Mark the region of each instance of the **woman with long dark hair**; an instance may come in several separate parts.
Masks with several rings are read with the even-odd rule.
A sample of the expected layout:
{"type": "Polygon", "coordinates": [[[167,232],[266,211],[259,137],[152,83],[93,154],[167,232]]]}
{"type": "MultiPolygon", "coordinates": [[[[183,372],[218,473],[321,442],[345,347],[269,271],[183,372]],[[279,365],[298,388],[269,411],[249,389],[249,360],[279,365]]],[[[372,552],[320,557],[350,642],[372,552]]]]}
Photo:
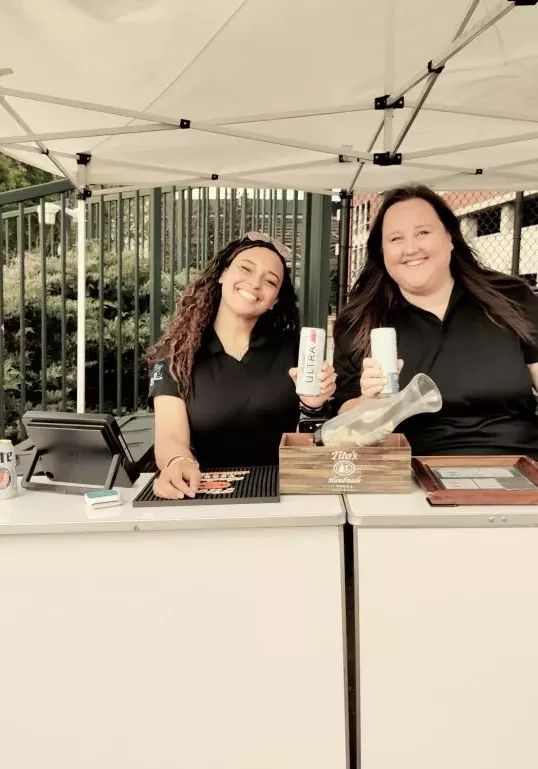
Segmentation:
{"type": "Polygon", "coordinates": [[[339,377],[335,402],[340,411],[350,409],[362,399],[378,397],[386,381],[385,373],[370,357],[370,332],[374,327],[393,326],[397,334],[401,388],[421,371],[434,379],[444,399],[441,412],[409,418],[401,426],[415,455],[454,454],[525,454],[538,457],[538,422],[533,386],[538,390],[538,299],[523,280],[487,269],[478,260],[462,234],[459,221],[444,199],[425,186],[409,186],[387,192],[368,236],[366,263],[353,288],[347,305],[335,323],[335,368],[339,377]]]}
{"type": "MultiPolygon", "coordinates": [[[[294,387],[300,327],[297,298],[286,262],[287,250],[282,244],[260,233],[250,233],[225,247],[184,292],[173,317],[158,342],[147,354],[151,368],[150,393],[155,409],[155,455],[161,472],[153,487],[157,495],[169,498],[195,495],[200,478],[199,467],[240,467],[278,463],[278,448],[283,432],[295,432],[299,417],[300,402],[294,387]]],[[[334,393],[336,376],[332,367],[325,364],[321,376],[321,395],[314,397],[301,397],[301,407],[307,414],[317,412],[334,393]]]]}

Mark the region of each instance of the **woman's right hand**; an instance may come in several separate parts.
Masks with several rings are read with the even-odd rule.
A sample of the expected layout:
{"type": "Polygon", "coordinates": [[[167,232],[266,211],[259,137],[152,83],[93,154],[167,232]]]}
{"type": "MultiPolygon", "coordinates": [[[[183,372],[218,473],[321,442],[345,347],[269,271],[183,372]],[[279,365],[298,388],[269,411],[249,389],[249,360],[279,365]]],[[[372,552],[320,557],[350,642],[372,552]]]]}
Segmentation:
{"type": "Polygon", "coordinates": [[[153,490],[156,496],[167,499],[182,499],[186,496],[194,499],[202,477],[197,462],[177,461],[172,461],[170,465],[163,469],[159,475],[155,480],[153,486],[153,490]]]}
{"type": "MultiPolygon", "coordinates": [[[[360,379],[361,395],[367,398],[374,398],[378,396],[386,384],[388,379],[380,365],[376,361],[371,358],[364,358],[362,368],[362,373],[360,379]]],[[[403,360],[398,360],[398,374],[403,366],[403,360]]]]}

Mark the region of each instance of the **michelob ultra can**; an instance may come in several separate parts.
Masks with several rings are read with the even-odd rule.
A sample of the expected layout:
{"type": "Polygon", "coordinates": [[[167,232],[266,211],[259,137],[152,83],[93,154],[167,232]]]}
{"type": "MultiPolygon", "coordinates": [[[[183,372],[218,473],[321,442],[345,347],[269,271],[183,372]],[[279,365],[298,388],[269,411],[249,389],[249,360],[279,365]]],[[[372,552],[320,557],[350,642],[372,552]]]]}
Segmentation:
{"type": "Polygon", "coordinates": [[[4,439],[0,441],[0,500],[12,498],[18,494],[18,490],[16,468],[16,459],[14,447],[9,439],[4,439]]]}
{"type": "Polygon", "coordinates": [[[387,397],[399,393],[399,377],[397,355],[397,346],[396,329],[387,327],[373,328],[370,335],[371,345],[371,356],[381,367],[388,380],[380,395],[382,397],[387,397]]]}
{"type": "Polygon", "coordinates": [[[321,392],[320,377],[325,355],[326,331],[320,328],[305,327],[301,329],[296,389],[297,395],[312,396],[319,396],[321,392]]]}

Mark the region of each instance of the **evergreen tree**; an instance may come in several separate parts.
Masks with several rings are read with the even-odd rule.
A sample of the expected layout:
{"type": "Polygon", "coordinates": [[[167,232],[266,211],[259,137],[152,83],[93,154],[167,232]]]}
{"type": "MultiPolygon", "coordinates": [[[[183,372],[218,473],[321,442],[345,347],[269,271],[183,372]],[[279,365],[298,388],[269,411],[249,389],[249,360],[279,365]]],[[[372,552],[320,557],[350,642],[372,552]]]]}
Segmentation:
{"type": "Polygon", "coordinates": [[[0,152],[0,192],[31,186],[52,181],[54,177],[50,173],[17,161],[6,155],[0,152]]]}

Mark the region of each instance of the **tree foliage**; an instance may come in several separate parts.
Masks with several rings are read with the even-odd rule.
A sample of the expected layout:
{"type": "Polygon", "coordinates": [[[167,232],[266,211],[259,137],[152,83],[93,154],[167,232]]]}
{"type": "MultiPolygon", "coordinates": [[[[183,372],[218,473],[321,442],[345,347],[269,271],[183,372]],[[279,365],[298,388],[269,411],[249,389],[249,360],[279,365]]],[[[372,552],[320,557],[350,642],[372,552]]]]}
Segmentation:
{"type": "MultiPolygon", "coordinates": [[[[64,270],[60,256],[48,256],[46,260],[46,300],[43,308],[41,255],[30,251],[24,257],[24,368],[21,365],[21,273],[19,260],[12,257],[4,268],[4,389],[7,435],[21,438],[20,416],[29,408],[40,408],[43,400],[42,375],[42,350],[45,349],[45,405],[47,409],[74,410],[76,406],[77,265],[75,252],[69,251],[66,256],[64,270]],[[46,347],[42,346],[43,316],[45,320],[46,347]],[[22,402],[22,382],[26,385],[26,403],[22,402]]],[[[102,373],[104,398],[103,411],[117,414],[118,371],[121,387],[121,412],[140,410],[146,407],[147,385],[147,370],[145,352],[150,342],[149,319],[150,275],[148,258],[139,259],[139,285],[135,286],[135,258],[133,252],[124,252],[122,260],[121,312],[118,316],[118,266],[115,252],[105,253],[101,268],[97,244],[89,243],[86,264],[86,403],[88,410],[99,410],[99,380],[102,373]],[[138,397],[135,403],[135,367],[138,363],[138,397]],[[102,357],[102,372],[99,367],[100,349],[102,357]],[[138,303],[138,329],[135,318],[138,303]],[[117,350],[121,337],[121,355],[117,350]],[[101,270],[103,275],[102,292],[100,278],[101,270]]],[[[161,301],[163,325],[167,321],[170,292],[170,277],[163,273],[161,301]]],[[[174,293],[177,298],[185,286],[186,273],[182,272],[174,277],[174,293]]]]}
{"type": "Polygon", "coordinates": [[[52,181],[54,177],[45,171],[19,162],[0,152],[0,192],[31,186],[52,181]]]}

